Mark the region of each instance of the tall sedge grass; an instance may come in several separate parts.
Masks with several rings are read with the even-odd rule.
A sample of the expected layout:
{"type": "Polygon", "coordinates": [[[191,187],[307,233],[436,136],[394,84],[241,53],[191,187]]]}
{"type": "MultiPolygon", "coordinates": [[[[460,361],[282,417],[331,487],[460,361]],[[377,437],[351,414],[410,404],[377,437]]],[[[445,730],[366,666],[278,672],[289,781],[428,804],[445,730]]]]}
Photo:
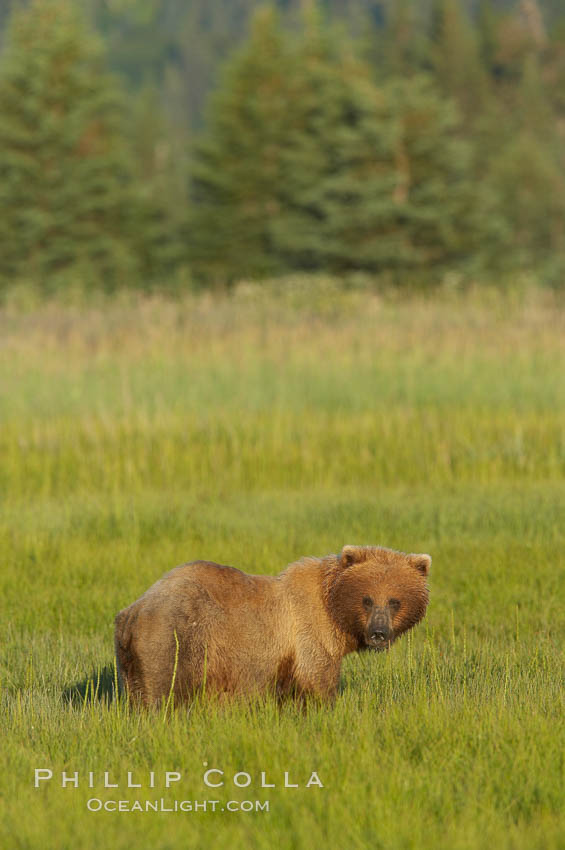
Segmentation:
{"type": "Polygon", "coordinates": [[[2,745],[0,847],[176,847],[307,848],[542,848],[563,848],[564,726],[565,313],[559,302],[532,292],[505,298],[489,294],[401,302],[317,284],[310,296],[299,278],[264,297],[250,285],[228,297],[150,298],[33,306],[6,302],[0,313],[0,597],[2,632],[0,683],[2,745]],[[277,706],[269,700],[225,705],[200,694],[188,709],[167,701],[151,715],[131,708],[118,695],[112,643],[113,615],[173,565],[201,556],[272,575],[303,554],[323,555],[355,541],[433,554],[430,607],[425,622],[384,656],[363,655],[346,658],[340,696],[334,708],[277,706]],[[87,800],[110,800],[270,801],[270,812],[88,812],[87,800]],[[204,764],[224,770],[226,785],[212,790],[203,783],[204,764]],[[34,768],[52,768],[54,780],[34,789],[34,768]],[[79,788],[61,788],[61,771],[80,774],[79,788]],[[182,781],[166,790],[163,778],[165,770],[181,772],[182,781]],[[240,770],[252,775],[250,787],[238,788],[231,779],[240,770]],[[325,787],[304,787],[315,770],[325,787]],[[104,789],[104,770],[121,787],[104,789]],[[128,771],[142,788],[126,788],[128,771]],[[261,772],[275,788],[261,788],[261,772]]]}

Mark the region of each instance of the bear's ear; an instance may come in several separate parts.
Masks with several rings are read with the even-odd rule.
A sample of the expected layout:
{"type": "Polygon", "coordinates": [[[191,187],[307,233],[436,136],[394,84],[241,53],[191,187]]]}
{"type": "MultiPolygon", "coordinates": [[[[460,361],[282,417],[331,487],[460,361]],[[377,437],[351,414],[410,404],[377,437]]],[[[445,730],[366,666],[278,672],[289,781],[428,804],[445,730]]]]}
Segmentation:
{"type": "Polygon", "coordinates": [[[424,576],[428,575],[430,570],[432,559],[428,554],[408,554],[408,560],[410,565],[424,576]]]}
{"type": "Polygon", "coordinates": [[[345,545],[342,549],[340,556],[340,565],[345,568],[349,567],[363,559],[365,551],[363,547],[352,545],[345,545]]]}

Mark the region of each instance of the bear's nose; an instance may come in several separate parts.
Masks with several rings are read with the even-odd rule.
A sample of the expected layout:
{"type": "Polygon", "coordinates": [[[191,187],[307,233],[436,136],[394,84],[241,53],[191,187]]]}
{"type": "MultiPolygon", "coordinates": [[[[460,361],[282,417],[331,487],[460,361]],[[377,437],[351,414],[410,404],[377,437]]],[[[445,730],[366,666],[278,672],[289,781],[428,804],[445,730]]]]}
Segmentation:
{"type": "Polygon", "coordinates": [[[392,635],[390,611],[376,607],[367,625],[367,634],[373,645],[384,647],[385,643],[390,641],[392,635]]]}

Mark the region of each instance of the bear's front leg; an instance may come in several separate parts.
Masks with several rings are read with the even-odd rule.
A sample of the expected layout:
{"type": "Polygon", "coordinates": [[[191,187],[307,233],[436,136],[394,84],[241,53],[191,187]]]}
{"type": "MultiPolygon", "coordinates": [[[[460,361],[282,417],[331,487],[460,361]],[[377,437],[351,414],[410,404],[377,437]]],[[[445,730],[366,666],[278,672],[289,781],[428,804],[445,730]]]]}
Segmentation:
{"type": "Polygon", "coordinates": [[[326,650],[321,647],[311,647],[299,655],[295,669],[294,681],[295,685],[294,692],[302,702],[312,698],[325,704],[334,702],[338,692],[341,662],[333,659],[326,650]]]}

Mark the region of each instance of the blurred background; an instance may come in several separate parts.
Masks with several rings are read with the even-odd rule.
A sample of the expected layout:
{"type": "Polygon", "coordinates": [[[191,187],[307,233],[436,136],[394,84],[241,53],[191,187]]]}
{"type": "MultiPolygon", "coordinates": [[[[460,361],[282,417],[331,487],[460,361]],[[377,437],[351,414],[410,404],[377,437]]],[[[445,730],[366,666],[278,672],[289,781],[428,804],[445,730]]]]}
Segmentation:
{"type": "Polygon", "coordinates": [[[433,287],[445,281],[503,286],[526,277],[545,287],[562,288],[565,256],[565,8],[556,0],[283,0],[267,6],[251,0],[0,0],[0,293],[21,282],[49,292],[80,286],[85,290],[226,288],[237,282],[309,272],[396,288],[433,287]]]}

